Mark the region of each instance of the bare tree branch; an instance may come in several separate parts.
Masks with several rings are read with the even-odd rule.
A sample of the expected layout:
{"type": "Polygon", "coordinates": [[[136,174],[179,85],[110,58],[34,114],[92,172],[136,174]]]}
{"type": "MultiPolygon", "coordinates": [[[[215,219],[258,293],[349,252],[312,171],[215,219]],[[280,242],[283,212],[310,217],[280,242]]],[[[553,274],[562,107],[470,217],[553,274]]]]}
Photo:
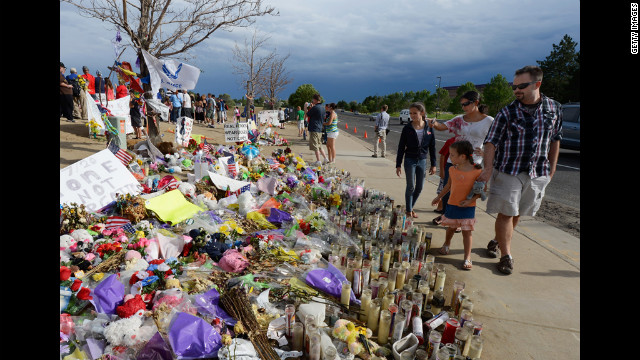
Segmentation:
{"type": "MultiPolygon", "coordinates": [[[[278,101],[278,94],[283,91],[286,86],[292,82],[292,78],[289,77],[290,73],[286,70],[285,63],[289,57],[290,53],[285,56],[279,56],[275,55],[270,61],[266,70],[258,85],[258,93],[266,97],[273,105],[275,107],[278,101]]],[[[274,48],[273,54],[278,54],[274,48]]]]}

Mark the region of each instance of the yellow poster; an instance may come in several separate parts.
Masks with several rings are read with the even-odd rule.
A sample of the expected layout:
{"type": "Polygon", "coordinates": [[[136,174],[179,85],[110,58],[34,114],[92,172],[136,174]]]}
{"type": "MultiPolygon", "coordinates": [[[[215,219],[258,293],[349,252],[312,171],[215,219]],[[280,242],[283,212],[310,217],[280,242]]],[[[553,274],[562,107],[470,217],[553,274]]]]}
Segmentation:
{"type": "Polygon", "coordinates": [[[190,218],[203,209],[185,199],[183,195],[179,190],[175,189],[166,193],[147,200],[145,204],[146,208],[154,212],[162,221],[176,224],[190,218]]]}

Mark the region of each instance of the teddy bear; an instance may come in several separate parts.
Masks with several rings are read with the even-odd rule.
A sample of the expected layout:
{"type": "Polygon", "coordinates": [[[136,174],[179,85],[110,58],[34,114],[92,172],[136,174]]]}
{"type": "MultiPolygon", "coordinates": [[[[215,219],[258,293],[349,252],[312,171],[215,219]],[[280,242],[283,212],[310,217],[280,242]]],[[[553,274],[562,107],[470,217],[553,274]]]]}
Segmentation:
{"type": "Polygon", "coordinates": [[[201,206],[206,206],[209,210],[213,210],[217,208],[218,206],[217,200],[213,197],[211,193],[209,193],[210,197],[207,197],[207,194],[201,194],[197,195],[195,199],[195,203],[201,206]]]}
{"type": "Polygon", "coordinates": [[[346,342],[349,353],[364,359],[371,359],[371,354],[375,354],[380,352],[379,350],[384,349],[370,339],[372,335],[372,331],[367,328],[355,326],[353,322],[345,319],[337,320],[331,333],[334,338],[346,342]],[[365,346],[360,335],[363,335],[367,342],[368,350],[365,346]]]}
{"type": "Polygon", "coordinates": [[[178,186],[178,190],[186,197],[190,198],[191,199],[195,199],[196,197],[196,189],[194,185],[187,182],[181,182],[178,186]]]}
{"type": "Polygon", "coordinates": [[[93,244],[93,236],[85,229],[77,229],[70,233],[70,235],[76,242],[77,247],[75,251],[90,251],[93,244]]]}
{"type": "Polygon", "coordinates": [[[77,247],[76,241],[71,235],[65,234],[60,236],[60,261],[65,262],[69,261],[71,252],[76,251],[77,247]]]}
{"type": "Polygon", "coordinates": [[[179,160],[179,155],[176,151],[176,153],[170,154],[166,154],[165,157],[167,163],[167,167],[179,166],[178,158],[179,160]]]}
{"type": "Polygon", "coordinates": [[[472,188],[471,192],[467,195],[467,200],[471,199],[474,195],[479,194],[481,195],[481,200],[483,201],[485,200],[487,196],[485,190],[486,182],[475,181],[472,188]]]}

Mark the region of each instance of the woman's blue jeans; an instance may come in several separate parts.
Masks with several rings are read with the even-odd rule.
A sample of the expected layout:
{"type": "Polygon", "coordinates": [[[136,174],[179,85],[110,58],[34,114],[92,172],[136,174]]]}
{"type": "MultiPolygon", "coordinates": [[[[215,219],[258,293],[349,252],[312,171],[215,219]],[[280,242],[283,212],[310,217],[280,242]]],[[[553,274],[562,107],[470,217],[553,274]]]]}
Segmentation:
{"type": "Polygon", "coordinates": [[[406,210],[407,212],[411,212],[423,188],[426,172],[426,167],[427,159],[422,159],[406,158],[405,156],[404,164],[404,168],[406,176],[406,188],[405,192],[406,210]]]}

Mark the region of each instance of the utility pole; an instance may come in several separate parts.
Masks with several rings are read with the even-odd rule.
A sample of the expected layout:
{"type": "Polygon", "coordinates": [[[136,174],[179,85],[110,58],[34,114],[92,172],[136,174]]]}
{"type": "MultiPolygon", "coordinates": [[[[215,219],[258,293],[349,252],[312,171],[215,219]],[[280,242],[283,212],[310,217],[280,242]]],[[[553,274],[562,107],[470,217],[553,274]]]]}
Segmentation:
{"type": "Polygon", "coordinates": [[[439,79],[438,87],[436,91],[437,95],[436,113],[436,119],[438,116],[438,112],[440,103],[439,102],[439,92],[441,81],[441,76],[436,77],[439,79]]]}

